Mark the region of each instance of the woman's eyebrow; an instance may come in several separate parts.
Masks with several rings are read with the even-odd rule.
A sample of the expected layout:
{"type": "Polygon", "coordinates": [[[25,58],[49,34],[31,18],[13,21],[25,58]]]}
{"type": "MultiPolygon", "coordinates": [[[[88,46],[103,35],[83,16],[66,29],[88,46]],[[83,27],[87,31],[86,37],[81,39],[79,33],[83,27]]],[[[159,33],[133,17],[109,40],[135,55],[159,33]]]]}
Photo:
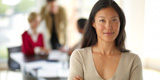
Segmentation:
{"type": "Polygon", "coordinates": [[[117,16],[112,16],[114,17],[110,17],[112,18],[119,17],[117,16]]]}
{"type": "MultiPolygon", "coordinates": [[[[106,18],[104,16],[100,16],[97,18],[106,18]]],[[[119,17],[117,16],[112,16],[114,17],[110,17],[112,18],[119,17]]]]}

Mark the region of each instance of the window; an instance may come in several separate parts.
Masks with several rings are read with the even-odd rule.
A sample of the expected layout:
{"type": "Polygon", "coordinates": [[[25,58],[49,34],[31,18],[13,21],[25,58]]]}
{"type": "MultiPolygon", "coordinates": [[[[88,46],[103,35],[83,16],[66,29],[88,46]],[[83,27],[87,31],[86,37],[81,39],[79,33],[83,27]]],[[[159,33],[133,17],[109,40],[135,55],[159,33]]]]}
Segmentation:
{"type": "Polygon", "coordinates": [[[27,20],[28,12],[35,10],[36,2],[36,0],[0,0],[0,59],[6,59],[7,57],[7,47],[13,46],[17,46],[21,45],[21,35],[24,31],[24,30],[28,29],[28,22],[27,20]]]}
{"type": "Polygon", "coordinates": [[[146,3],[145,6],[145,22],[144,26],[145,24],[144,31],[144,54],[146,58],[146,67],[158,70],[160,70],[160,62],[159,64],[160,58],[160,34],[159,36],[160,32],[160,19],[159,21],[160,17],[160,9],[159,11],[160,4],[159,6],[160,1],[159,0],[155,0],[149,1],[151,0],[146,0],[145,3],[146,3]]]}

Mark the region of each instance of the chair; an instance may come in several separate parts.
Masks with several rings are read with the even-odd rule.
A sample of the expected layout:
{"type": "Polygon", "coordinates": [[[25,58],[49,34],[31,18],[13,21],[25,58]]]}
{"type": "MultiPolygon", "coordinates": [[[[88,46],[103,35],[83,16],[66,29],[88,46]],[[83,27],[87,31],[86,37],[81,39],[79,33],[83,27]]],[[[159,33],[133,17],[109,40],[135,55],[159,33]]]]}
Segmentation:
{"type": "Polygon", "coordinates": [[[9,70],[14,71],[20,70],[20,64],[19,64],[12,59],[11,60],[10,54],[12,53],[13,54],[15,52],[21,52],[21,46],[17,46],[15,47],[9,47],[8,50],[8,64],[9,70]]]}

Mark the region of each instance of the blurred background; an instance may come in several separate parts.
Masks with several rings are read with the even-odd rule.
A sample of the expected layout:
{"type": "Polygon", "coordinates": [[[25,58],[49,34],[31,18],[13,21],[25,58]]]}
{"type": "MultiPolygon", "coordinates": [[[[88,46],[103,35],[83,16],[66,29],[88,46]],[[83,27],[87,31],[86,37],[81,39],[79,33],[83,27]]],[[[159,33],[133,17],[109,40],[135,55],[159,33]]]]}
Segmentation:
{"type": "MultiPolygon", "coordinates": [[[[127,35],[126,42],[127,49],[131,50],[134,53],[138,54],[141,58],[143,65],[143,70],[144,80],[160,80],[160,35],[159,37],[160,31],[160,26],[159,28],[160,22],[160,9],[159,11],[160,5],[159,6],[160,1],[158,0],[115,0],[121,7],[123,9],[126,16],[126,31],[127,35]]],[[[27,20],[29,13],[34,11],[35,12],[39,13],[41,8],[46,4],[46,0],[0,0],[0,80],[22,80],[23,75],[21,72],[17,71],[8,71],[8,49],[9,47],[20,46],[22,45],[22,41],[21,37],[22,33],[30,27],[28,22],[27,20]]],[[[85,18],[87,19],[91,10],[92,6],[99,0],[57,0],[59,5],[60,5],[65,8],[65,9],[67,16],[67,47],[72,47],[81,40],[82,37],[77,28],[77,20],[80,18],[85,18]]]]}

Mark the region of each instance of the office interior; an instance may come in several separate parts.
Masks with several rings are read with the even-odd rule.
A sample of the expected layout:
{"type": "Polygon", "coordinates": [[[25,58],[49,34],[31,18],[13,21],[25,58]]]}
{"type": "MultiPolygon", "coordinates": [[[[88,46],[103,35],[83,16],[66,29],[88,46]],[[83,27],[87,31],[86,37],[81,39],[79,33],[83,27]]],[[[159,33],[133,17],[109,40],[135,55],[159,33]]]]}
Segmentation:
{"type": "MultiPolygon", "coordinates": [[[[123,10],[126,16],[126,28],[125,28],[127,36],[126,37],[126,48],[130,50],[134,53],[139,55],[142,61],[143,67],[143,74],[144,80],[160,80],[160,39],[159,35],[160,33],[159,28],[160,22],[159,17],[160,19],[160,9],[159,11],[160,4],[159,6],[160,1],[158,0],[115,0],[120,6],[123,10]]],[[[28,22],[27,19],[29,15],[30,12],[35,12],[39,13],[41,8],[46,4],[46,0],[0,0],[0,80],[23,80],[23,76],[24,76],[23,72],[20,70],[13,71],[9,69],[8,64],[9,54],[8,48],[20,46],[22,45],[22,41],[21,37],[22,33],[30,27],[28,22]]],[[[63,7],[64,7],[65,10],[67,15],[67,36],[66,47],[69,48],[73,47],[73,46],[81,40],[82,36],[78,31],[77,27],[77,23],[76,23],[79,18],[88,18],[92,7],[99,0],[57,0],[59,5],[63,7]]],[[[56,67],[61,67],[66,68],[66,65],[70,64],[68,62],[65,66],[65,61],[61,60],[63,65],[61,66],[58,64],[53,64],[54,65],[59,65],[56,67]]],[[[67,77],[68,73],[68,72],[65,68],[66,72],[66,73],[62,71],[62,72],[58,73],[62,76],[63,76],[67,77]]],[[[54,72],[52,75],[52,72],[48,72],[48,76],[54,76],[54,72]]],[[[43,78],[37,78],[40,80],[49,80],[51,79],[43,78]]],[[[31,63],[27,65],[31,65],[34,64],[40,65],[37,63],[31,63]]],[[[40,64],[46,64],[43,60],[40,64]]],[[[52,65],[47,63],[48,67],[50,65],[52,65]]],[[[65,78],[61,80],[68,80],[65,78]]],[[[66,57],[66,54],[62,56],[66,57]]],[[[54,57],[53,55],[50,57],[54,57]]],[[[38,71],[41,73],[43,72],[38,71]]],[[[35,74],[34,71],[33,74],[35,74]]],[[[33,66],[28,66],[31,67],[33,66]]],[[[45,74],[40,74],[43,75],[45,74]]],[[[59,79],[54,79],[57,80],[59,79]]]]}

